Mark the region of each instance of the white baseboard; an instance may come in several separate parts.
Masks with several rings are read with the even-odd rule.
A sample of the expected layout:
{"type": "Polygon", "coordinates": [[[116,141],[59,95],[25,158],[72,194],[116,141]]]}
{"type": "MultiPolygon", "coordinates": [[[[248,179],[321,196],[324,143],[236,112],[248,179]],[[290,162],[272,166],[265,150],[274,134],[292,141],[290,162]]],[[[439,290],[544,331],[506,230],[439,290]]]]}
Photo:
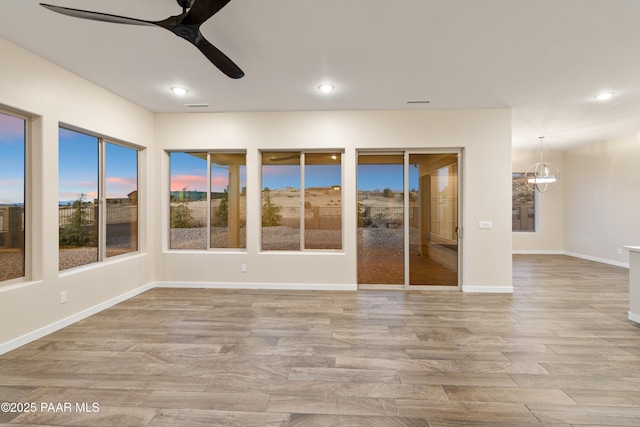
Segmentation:
{"type": "MultiPolygon", "coordinates": [[[[342,291],[357,291],[359,287],[355,284],[306,284],[284,283],[247,283],[203,282],[154,282],[154,287],[161,288],[178,288],[211,289],[248,289],[257,290],[261,289],[278,290],[319,290],[342,291]]],[[[513,286],[468,286],[462,285],[462,292],[491,293],[513,293],[513,286]]],[[[375,290],[384,288],[375,286],[375,290]]],[[[398,286],[393,289],[400,289],[398,286]]],[[[372,287],[367,289],[374,289],[373,285],[372,287]]]]}
{"type": "Polygon", "coordinates": [[[628,319],[636,323],[640,323],[640,314],[632,313],[634,312],[629,311],[628,314],[628,319]]]}
{"type": "Polygon", "coordinates": [[[583,259],[601,263],[612,265],[620,267],[629,268],[629,263],[627,263],[596,257],[591,256],[587,255],[564,251],[564,255],[583,259]]]}
{"type": "Polygon", "coordinates": [[[258,289],[279,290],[315,290],[348,291],[357,291],[357,285],[353,284],[307,284],[285,283],[239,283],[217,282],[166,282],[154,282],[152,286],[160,288],[186,288],[209,289],[250,289],[254,290],[258,289]]]}
{"type": "Polygon", "coordinates": [[[592,261],[616,266],[620,267],[629,268],[629,263],[626,263],[592,256],[571,252],[565,251],[543,250],[512,250],[512,254],[535,255],[564,255],[583,259],[592,261]]]}
{"type": "Polygon", "coordinates": [[[470,292],[477,293],[513,293],[514,291],[513,286],[468,286],[462,285],[462,291],[472,293],[470,292]]]}
{"type": "Polygon", "coordinates": [[[153,288],[151,283],[125,293],[109,300],[55,322],[4,343],[0,343],[0,355],[6,353],[45,336],[63,328],[122,302],[153,288]]]}
{"type": "Polygon", "coordinates": [[[560,255],[564,254],[564,251],[548,250],[512,250],[512,254],[536,255],[560,255]]]}

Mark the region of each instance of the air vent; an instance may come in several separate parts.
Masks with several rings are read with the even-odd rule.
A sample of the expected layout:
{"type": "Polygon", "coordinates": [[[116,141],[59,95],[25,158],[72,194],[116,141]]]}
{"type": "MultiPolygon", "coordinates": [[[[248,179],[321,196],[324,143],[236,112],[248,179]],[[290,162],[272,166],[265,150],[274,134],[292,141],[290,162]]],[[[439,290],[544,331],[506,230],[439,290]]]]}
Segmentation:
{"type": "Polygon", "coordinates": [[[203,103],[199,104],[184,104],[186,107],[191,108],[205,108],[209,107],[209,104],[203,103]]]}
{"type": "Polygon", "coordinates": [[[431,102],[428,100],[408,100],[407,99],[406,104],[428,104],[431,102]]]}

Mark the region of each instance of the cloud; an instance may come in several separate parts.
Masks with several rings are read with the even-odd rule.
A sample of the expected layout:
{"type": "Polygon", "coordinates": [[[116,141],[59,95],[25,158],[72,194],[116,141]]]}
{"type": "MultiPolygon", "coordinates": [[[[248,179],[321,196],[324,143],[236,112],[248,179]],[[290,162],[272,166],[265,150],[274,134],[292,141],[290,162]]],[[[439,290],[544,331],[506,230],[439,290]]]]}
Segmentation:
{"type": "MultiPolygon", "coordinates": [[[[81,193],[79,192],[68,191],[58,192],[58,201],[68,201],[77,200],[81,193]]],[[[97,198],[97,191],[91,191],[93,192],[83,193],[85,202],[91,202],[97,198]]]]}
{"type": "Polygon", "coordinates": [[[136,178],[129,178],[113,177],[109,177],[111,178],[107,178],[107,183],[110,183],[118,185],[123,185],[136,186],[137,182],[136,178]]]}
{"type": "Polygon", "coordinates": [[[206,191],[207,187],[207,180],[206,176],[194,175],[171,175],[171,187],[170,191],[179,191],[185,188],[192,191],[206,191]]]}
{"type": "Polygon", "coordinates": [[[229,180],[227,176],[212,176],[211,181],[212,181],[211,185],[212,191],[216,190],[221,191],[225,189],[229,184],[229,180]]]}
{"type": "Polygon", "coordinates": [[[137,182],[136,178],[110,177],[112,178],[107,178],[107,198],[125,198],[128,194],[137,189],[137,182]]]}

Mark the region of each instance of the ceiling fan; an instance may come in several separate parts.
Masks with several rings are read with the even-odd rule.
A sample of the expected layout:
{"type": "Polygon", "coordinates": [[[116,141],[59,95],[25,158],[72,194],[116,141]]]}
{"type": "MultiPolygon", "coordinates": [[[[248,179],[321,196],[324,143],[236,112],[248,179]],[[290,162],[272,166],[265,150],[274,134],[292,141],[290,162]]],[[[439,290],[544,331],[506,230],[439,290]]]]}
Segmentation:
{"type": "Polygon", "coordinates": [[[223,53],[209,42],[200,32],[200,26],[226,5],[231,0],[176,0],[182,9],[182,13],[160,21],[149,21],[96,12],[75,9],[40,3],[43,7],[59,13],[74,17],[98,21],[122,24],[156,26],[167,29],[197,47],[206,58],[225,74],[229,77],[236,79],[243,77],[244,73],[236,64],[223,53]]]}

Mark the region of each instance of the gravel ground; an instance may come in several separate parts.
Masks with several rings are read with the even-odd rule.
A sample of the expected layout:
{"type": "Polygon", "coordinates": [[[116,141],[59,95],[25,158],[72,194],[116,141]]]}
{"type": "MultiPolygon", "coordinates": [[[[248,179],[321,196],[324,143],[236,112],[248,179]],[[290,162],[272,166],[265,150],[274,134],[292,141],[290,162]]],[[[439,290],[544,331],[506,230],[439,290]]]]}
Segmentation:
{"type": "MultiPolygon", "coordinates": [[[[264,250],[299,250],[300,234],[298,229],[282,226],[275,227],[267,227],[263,229],[262,240],[264,250]]],[[[171,249],[206,249],[206,232],[205,228],[191,228],[187,229],[171,229],[171,249]]],[[[307,230],[306,240],[311,248],[316,249],[334,248],[341,243],[341,230],[307,230]]],[[[227,233],[221,230],[215,231],[212,237],[219,247],[223,247],[227,239],[227,233]]],[[[243,232],[241,242],[246,246],[245,236],[243,232]]]]}
{"type": "MultiPolygon", "coordinates": [[[[402,228],[358,228],[358,253],[373,256],[379,256],[388,255],[390,251],[402,251],[404,241],[402,228]]],[[[262,238],[264,250],[299,250],[299,229],[282,226],[264,228],[262,238]]],[[[205,228],[190,228],[188,229],[171,229],[172,249],[191,249],[206,250],[206,233],[205,228]]],[[[59,269],[63,270],[91,263],[97,261],[97,248],[66,248],[59,251],[59,269]]],[[[341,230],[307,230],[306,240],[308,248],[315,249],[331,249],[339,245],[341,238],[341,230]]],[[[5,252],[0,254],[0,265],[4,266],[0,272],[0,281],[23,276],[24,255],[20,252],[5,252]]],[[[130,251],[128,242],[110,242],[109,256],[130,251]]],[[[221,247],[226,241],[226,233],[221,228],[211,236],[221,247]]],[[[417,236],[412,232],[412,248],[416,247],[417,236]]],[[[246,246],[246,235],[242,232],[241,241],[246,246]]]]}
{"type": "MultiPolygon", "coordinates": [[[[61,249],[59,253],[59,269],[63,270],[91,263],[97,261],[97,248],[70,248],[66,249],[61,249]]],[[[20,252],[7,252],[5,253],[0,253],[0,265],[2,265],[0,272],[0,281],[7,280],[24,276],[24,272],[23,268],[24,262],[24,255],[20,252]]]]}
{"type": "MultiPolygon", "coordinates": [[[[358,249],[360,254],[366,251],[367,255],[388,255],[390,251],[402,251],[404,240],[402,228],[379,228],[358,228],[358,249]]],[[[300,234],[298,229],[282,226],[262,228],[262,234],[263,250],[299,250],[300,234]]],[[[206,232],[204,228],[192,228],[188,229],[171,229],[172,249],[206,249],[206,232]]],[[[341,239],[341,230],[307,230],[305,238],[308,248],[315,249],[330,249],[338,246],[341,239]]],[[[226,234],[219,234],[220,241],[226,241],[226,234]]]]}
{"type": "MultiPolygon", "coordinates": [[[[398,253],[403,253],[404,247],[404,233],[402,228],[390,228],[378,227],[368,228],[358,228],[358,255],[381,256],[390,255],[391,251],[398,253]]],[[[411,255],[419,253],[419,237],[417,228],[410,228],[409,235],[409,251],[411,255]]]]}
{"type": "Polygon", "coordinates": [[[97,252],[97,248],[87,247],[82,247],[78,248],[68,248],[60,249],[59,254],[59,269],[60,271],[75,267],[97,262],[98,253],[97,252]]]}
{"type": "Polygon", "coordinates": [[[0,270],[0,281],[8,280],[24,276],[24,254],[21,252],[0,252],[0,264],[2,267],[0,270]]]}

